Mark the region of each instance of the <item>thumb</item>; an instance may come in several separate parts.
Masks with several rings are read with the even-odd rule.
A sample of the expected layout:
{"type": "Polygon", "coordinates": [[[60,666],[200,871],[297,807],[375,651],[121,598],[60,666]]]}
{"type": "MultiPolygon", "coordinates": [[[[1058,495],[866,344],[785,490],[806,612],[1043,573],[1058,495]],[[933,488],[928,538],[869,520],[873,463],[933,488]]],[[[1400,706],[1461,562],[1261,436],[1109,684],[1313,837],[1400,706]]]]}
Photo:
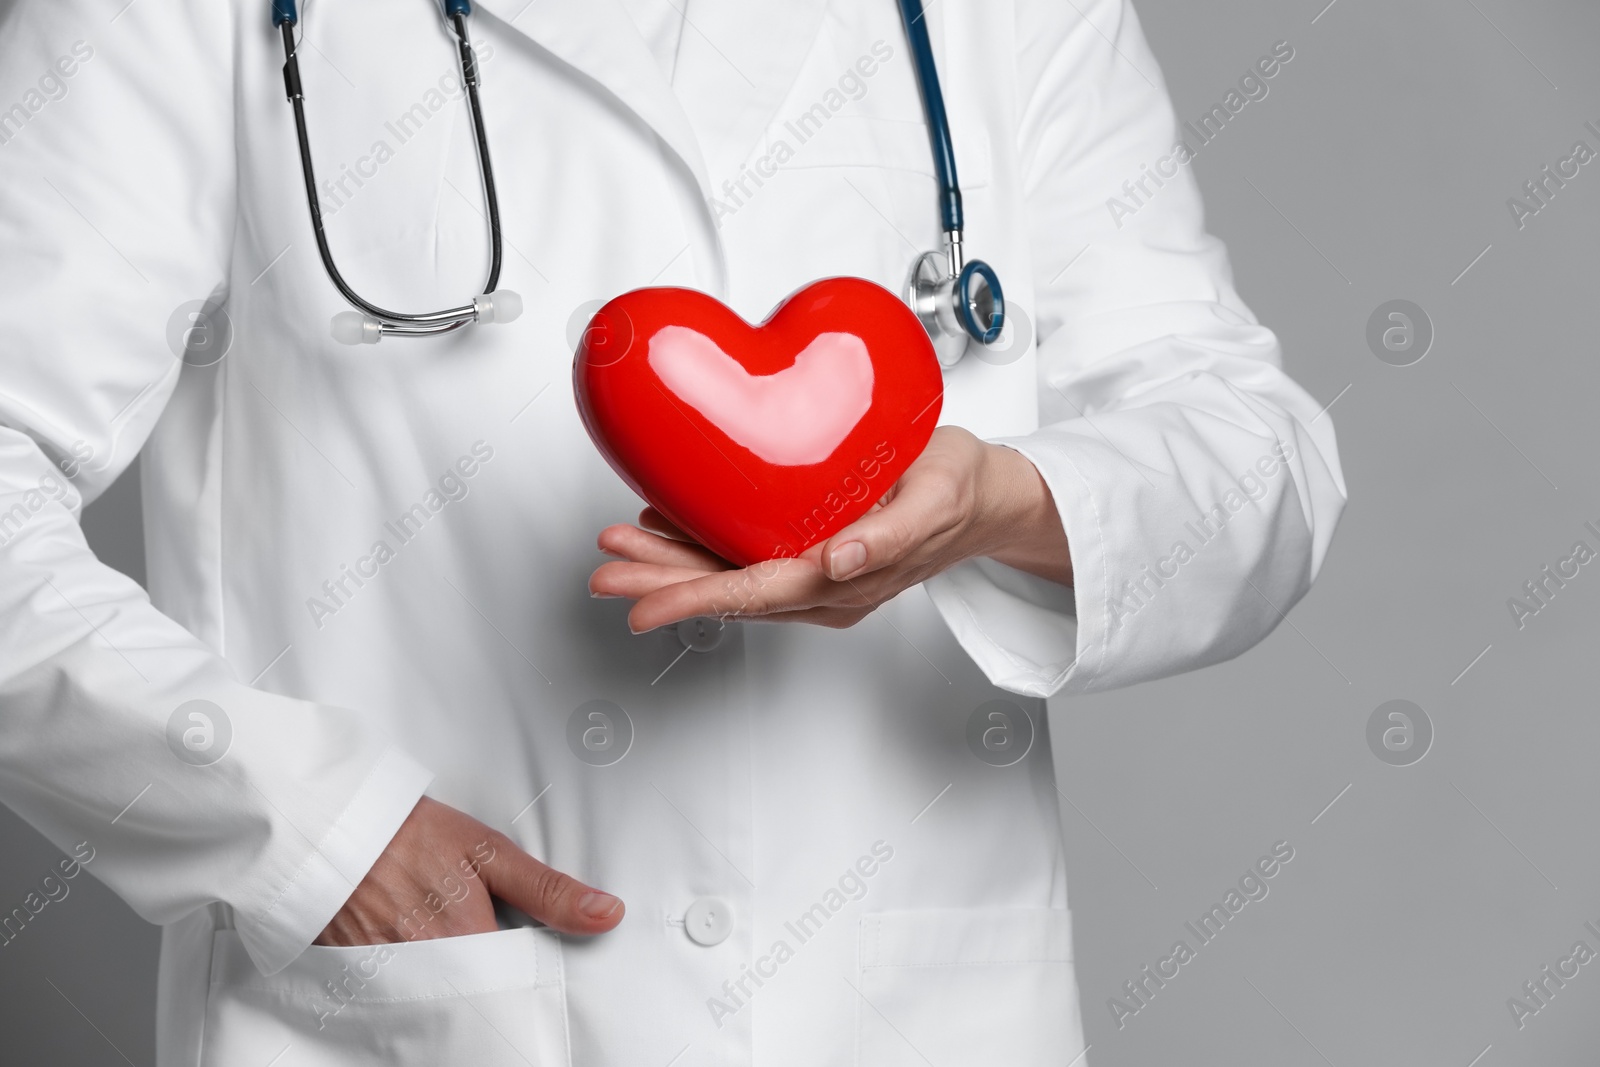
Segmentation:
{"type": "Polygon", "coordinates": [[[496,857],[480,866],[479,875],[490,894],[561,933],[587,936],[609,931],[619,924],[624,914],[623,902],[614,896],[595,890],[528,855],[507,839],[501,839],[496,857]]]}
{"type": "Polygon", "coordinates": [[[832,537],[821,546],[820,559],[823,570],[832,581],[841,582],[897,563],[932,536],[953,524],[954,518],[947,516],[946,496],[936,478],[915,476],[909,471],[897,485],[893,495],[886,504],[871,511],[832,537]]]}

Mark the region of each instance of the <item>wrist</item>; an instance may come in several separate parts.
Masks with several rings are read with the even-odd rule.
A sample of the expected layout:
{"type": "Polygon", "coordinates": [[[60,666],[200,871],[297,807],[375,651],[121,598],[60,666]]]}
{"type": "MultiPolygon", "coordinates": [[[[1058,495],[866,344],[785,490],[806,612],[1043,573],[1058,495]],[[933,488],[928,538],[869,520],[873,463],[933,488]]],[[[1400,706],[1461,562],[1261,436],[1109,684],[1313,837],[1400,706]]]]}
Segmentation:
{"type": "Polygon", "coordinates": [[[1048,493],[1031,462],[1015,449],[980,441],[981,453],[976,472],[975,534],[971,547],[973,556],[992,556],[1005,550],[1024,535],[1025,528],[1037,521],[1041,506],[1041,498],[1048,498],[1048,493]]]}
{"type": "Polygon", "coordinates": [[[1072,577],[1069,549],[1060,514],[1048,485],[1032,461],[1015,449],[985,442],[983,458],[979,466],[979,507],[982,531],[976,541],[980,549],[972,553],[1070,586],[1072,577]]]}

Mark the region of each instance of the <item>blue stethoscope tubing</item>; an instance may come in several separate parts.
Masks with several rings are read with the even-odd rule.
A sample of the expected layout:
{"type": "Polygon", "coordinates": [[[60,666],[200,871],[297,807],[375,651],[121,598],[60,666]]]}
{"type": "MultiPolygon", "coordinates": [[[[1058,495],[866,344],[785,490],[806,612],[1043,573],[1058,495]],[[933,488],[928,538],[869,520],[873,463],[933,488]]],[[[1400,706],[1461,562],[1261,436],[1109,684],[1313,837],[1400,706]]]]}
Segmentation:
{"type": "Polygon", "coordinates": [[[930,138],[936,178],[939,186],[939,207],[945,242],[946,269],[940,272],[937,252],[924,253],[914,264],[906,295],[934,340],[942,362],[948,365],[958,360],[965,345],[960,333],[986,346],[1000,339],[1005,317],[1003,292],[996,272],[983,260],[963,261],[964,212],[949,121],[921,0],[899,0],[899,7],[910,47],[930,138]]]}
{"type": "MultiPolygon", "coordinates": [[[[429,313],[409,314],[386,310],[361,298],[338,271],[325,233],[308,136],[295,33],[299,18],[296,0],[271,0],[272,23],[281,31],[285,56],[283,71],[286,93],[293,110],[306,194],[319,255],[333,285],[356,310],[336,315],[332,326],[335,338],[346,343],[375,343],[386,335],[427,336],[449,332],[473,322],[509,322],[521,312],[521,298],[509,290],[496,290],[502,263],[502,239],[498,198],[480,101],[477,61],[469,42],[466,23],[472,12],[470,0],[442,0],[444,13],[455,34],[478,156],[491,239],[489,274],[482,293],[470,304],[429,313]]],[[[927,122],[939,192],[939,209],[945,249],[924,254],[914,261],[905,296],[931,336],[941,363],[949,366],[960,359],[969,339],[988,346],[1000,338],[1006,316],[1003,294],[996,272],[982,260],[963,261],[964,215],[950,128],[921,0],[898,0],[927,122]]]]}

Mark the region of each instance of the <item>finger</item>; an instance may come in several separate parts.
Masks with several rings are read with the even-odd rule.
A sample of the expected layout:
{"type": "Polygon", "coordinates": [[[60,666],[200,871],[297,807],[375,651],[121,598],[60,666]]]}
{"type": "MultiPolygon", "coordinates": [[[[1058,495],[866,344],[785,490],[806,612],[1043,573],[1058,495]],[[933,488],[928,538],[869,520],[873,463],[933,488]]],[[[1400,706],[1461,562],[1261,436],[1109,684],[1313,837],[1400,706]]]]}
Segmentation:
{"type": "Polygon", "coordinates": [[[626,524],[617,524],[602,530],[597,540],[598,546],[609,555],[635,561],[697,568],[707,571],[729,569],[732,565],[699,545],[675,539],[626,524]]]}
{"type": "Polygon", "coordinates": [[[898,483],[893,494],[883,506],[865,515],[832,537],[822,546],[819,557],[825,573],[835,582],[855,578],[902,561],[916,549],[954,527],[957,522],[956,485],[941,469],[923,472],[910,472],[898,483]]]}
{"type": "Polygon", "coordinates": [[[490,894],[466,868],[452,869],[442,857],[432,857],[419,868],[391,864],[375,878],[366,879],[316,940],[316,944],[347,947],[439,938],[494,931],[498,929],[490,894]]]}
{"type": "Polygon", "coordinates": [[[855,625],[867,616],[878,605],[863,598],[856,598],[852,604],[827,604],[811,607],[753,613],[724,617],[729,620],[736,619],[743,622],[776,624],[785,623],[801,623],[833,629],[843,629],[855,625]]]}
{"type": "Polygon", "coordinates": [[[584,936],[602,933],[618,926],[625,911],[622,901],[614,896],[592,888],[540,862],[519,849],[508,839],[502,839],[493,861],[482,864],[479,875],[492,895],[561,933],[584,936]]]}
{"type": "Polygon", "coordinates": [[[393,936],[385,940],[410,941],[495,932],[498,926],[490,893],[475,875],[468,875],[464,866],[459,872],[445,869],[428,880],[426,891],[416,894],[411,901],[394,912],[393,936]]]}
{"type": "Polygon", "coordinates": [[[590,593],[596,597],[627,598],[637,600],[664,587],[691,582],[716,575],[702,569],[623,561],[604,563],[594,571],[589,581],[590,593]]]}
{"type": "Polygon", "coordinates": [[[801,623],[833,629],[843,629],[854,625],[870,614],[870,606],[855,607],[826,605],[812,608],[773,612],[756,616],[751,616],[743,620],[753,623],[801,623]]]}
{"type": "Polygon", "coordinates": [[[673,523],[653,507],[647,507],[641,511],[638,522],[640,526],[666,537],[676,540],[698,544],[698,540],[673,523]]]}
{"type": "Polygon", "coordinates": [[[693,617],[756,616],[815,607],[837,593],[833,583],[827,580],[814,560],[798,558],[769,561],[747,568],[707,575],[662,586],[640,597],[628,616],[630,628],[637,634],[693,617]]]}

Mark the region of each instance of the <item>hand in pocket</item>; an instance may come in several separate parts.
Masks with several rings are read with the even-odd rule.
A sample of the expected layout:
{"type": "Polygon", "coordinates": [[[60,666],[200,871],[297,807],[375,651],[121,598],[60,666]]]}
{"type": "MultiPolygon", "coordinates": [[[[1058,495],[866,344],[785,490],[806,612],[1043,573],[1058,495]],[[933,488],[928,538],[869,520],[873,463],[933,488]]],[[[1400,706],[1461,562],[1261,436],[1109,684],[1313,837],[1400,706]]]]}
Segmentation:
{"type": "Polygon", "coordinates": [[[527,855],[507,837],[459,811],[424,796],[416,806],[370,871],[316,941],[318,945],[342,947],[390,943],[497,931],[493,901],[496,897],[562,934],[593,935],[613,929],[623,918],[624,906],[618,898],[593,889],[527,855]]]}

